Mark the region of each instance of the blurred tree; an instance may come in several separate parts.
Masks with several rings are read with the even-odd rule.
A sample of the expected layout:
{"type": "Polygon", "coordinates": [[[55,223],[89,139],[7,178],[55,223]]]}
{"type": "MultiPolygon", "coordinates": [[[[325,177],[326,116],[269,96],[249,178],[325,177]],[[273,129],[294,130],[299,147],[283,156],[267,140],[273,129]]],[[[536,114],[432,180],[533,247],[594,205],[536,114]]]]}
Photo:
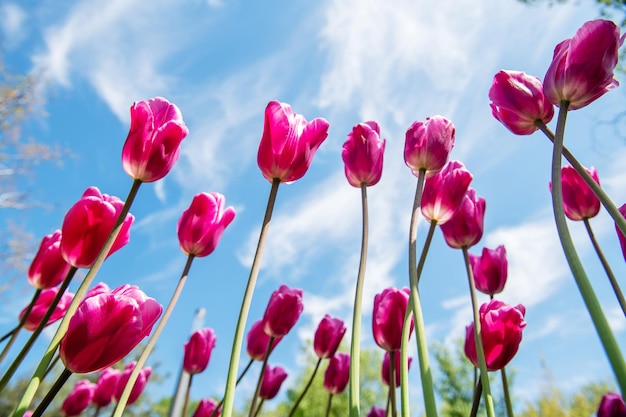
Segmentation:
{"type": "MultiPolygon", "coordinates": [[[[626,0],[592,0],[598,5],[601,16],[614,19],[622,26],[622,28],[626,27],[626,0]]],[[[570,0],[518,0],[523,3],[530,4],[534,4],[542,2],[547,3],[551,5],[565,3],[570,0]]]]}

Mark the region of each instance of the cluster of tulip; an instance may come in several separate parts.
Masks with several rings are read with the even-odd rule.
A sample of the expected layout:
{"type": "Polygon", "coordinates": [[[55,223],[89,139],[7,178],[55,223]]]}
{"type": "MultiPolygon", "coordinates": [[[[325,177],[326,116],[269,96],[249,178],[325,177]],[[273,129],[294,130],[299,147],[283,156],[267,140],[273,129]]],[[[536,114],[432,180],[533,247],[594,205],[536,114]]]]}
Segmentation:
{"type": "MultiPolygon", "coordinates": [[[[24,416],[57,349],[65,368],[54,388],[32,414],[39,417],[71,373],[86,374],[102,371],[97,383],[79,381],[62,408],[66,416],[78,415],[91,402],[101,408],[116,400],[113,417],[119,417],[141,392],[151,372],[144,364],[179,297],[194,258],[211,254],[236,213],[219,193],[199,193],[177,223],[179,243],[188,260],[166,309],[134,286],[124,285],[111,291],[104,283],[89,289],[104,259],[127,243],[134,218],[128,211],[142,182],[155,182],[168,173],[178,157],[180,143],[188,132],[178,108],[163,98],[154,98],[131,106],[131,128],[122,152],[123,168],[135,180],[125,202],[102,193],[92,186],[66,214],[61,230],[44,238],[27,276],[36,289],[32,302],[23,312],[2,357],[22,326],[34,333],[0,381],[0,390],[4,388],[44,326],[64,317],[13,415],[24,416]],[[138,360],[121,372],[111,368],[152,333],[138,360]],[[77,268],[90,268],[74,296],[65,291],[77,268]]],[[[436,225],[440,225],[447,245],[462,252],[466,265],[474,320],[466,330],[465,352],[480,374],[472,412],[474,416],[482,396],[488,417],[495,416],[488,372],[501,370],[508,416],[513,417],[513,408],[508,393],[505,368],[519,349],[525,324],[525,306],[510,306],[493,296],[503,290],[507,276],[506,248],[484,249],[479,257],[467,251],[482,239],[486,202],[470,186],[472,175],[460,161],[448,160],[455,141],[455,126],[443,116],[433,116],[408,127],[403,160],[418,179],[409,234],[409,287],[386,289],[375,296],[372,323],[374,341],[386,352],[381,375],[389,390],[386,408],[373,407],[368,416],[397,416],[395,387],[401,388],[401,414],[409,416],[407,343],[414,330],[426,416],[437,414],[418,284],[436,225]],[[430,225],[419,259],[416,245],[417,225],[420,210],[430,225]],[[492,298],[480,307],[477,302],[476,288],[492,298]]],[[[551,186],[557,227],[566,257],[613,369],[622,395],[607,392],[599,406],[598,417],[613,417],[625,415],[626,369],[623,357],[579,261],[565,224],[565,216],[588,223],[603,204],[613,217],[626,259],[626,205],[619,211],[602,190],[595,170],[586,171],[562,144],[567,111],[582,108],[618,85],[613,76],[618,50],[624,39],[614,23],[601,19],[586,23],[574,36],[558,45],[544,81],[521,72],[503,71],[496,74],[489,95],[494,116],[515,134],[526,135],[541,130],[555,143],[551,186]],[[557,105],[561,109],[555,134],[547,128],[557,105]],[[561,169],[562,154],[573,166],[561,169]]],[[[287,104],[271,101],[265,111],[265,123],[258,153],[258,166],[272,187],[236,328],[224,396],[220,404],[208,398],[201,401],[193,416],[232,416],[235,387],[254,359],[263,363],[248,415],[258,416],[264,400],[274,398],[287,375],[283,369],[266,365],[273,349],[296,323],[303,309],[302,291],[283,286],[273,293],[262,318],[248,329],[247,351],[252,361],[239,376],[239,356],[265,241],[279,185],[298,180],[307,172],[315,152],[328,135],[329,122],[320,118],[308,122],[287,104]]],[[[326,416],[330,411],[332,397],[349,388],[349,416],[360,416],[359,371],[362,293],[367,253],[367,187],[375,185],[381,178],[385,145],[377,122],[369,121],[355,125],[343,147],[342,155],[349,184],[361,190],[363,207],[363,238],[356,282],[350,353],[336,352],[346,330],[343,321],[326,315],[317,328],[313,347],[318,359],[311,382],[323,359],[329,359],[323,385],[329,394],[326,416]]],[[[216,340],[212,329],[202,329],[193,334],[185,346],[184,369],[192,376],[206,369],[216,340]]],[[[626,310],[619,286],[604,262],[622,308],[626,310]]],[[[292,416],[311,383],[310,381],[292,408],[292,416]]]]}

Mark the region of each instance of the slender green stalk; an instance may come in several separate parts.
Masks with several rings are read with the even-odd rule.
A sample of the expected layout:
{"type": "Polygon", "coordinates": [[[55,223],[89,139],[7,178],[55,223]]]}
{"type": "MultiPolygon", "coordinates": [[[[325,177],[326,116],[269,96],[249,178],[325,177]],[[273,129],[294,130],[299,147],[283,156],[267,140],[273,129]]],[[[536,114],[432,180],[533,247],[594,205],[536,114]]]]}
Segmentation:
{"type": "Polygon", "coordinates": [[[159,322],[144,349],[137,360],[135,365],[129,377],[125,387],[115,407],[112,417],[121,417],[139,374],[158,339],[176,305],[186,281],[193,261],[196,256],[189,254],[180,278],[169,302],[159,322]]]}
{"type": "Polygon", "coordinates": [[[396,390],[395,379],[396,379],[395,372],[395,356],[397,352],[393,351],[390,351],[389,354],[390,367],[389,372],[389,397],[391,405],[391,411],[392,417],[397,417],[397,410],[395,390],[396,390]]]}
{"type": "Polygon", "coordinates": [[[331,408],[332,404],[333,394],[329,394],[329,395],[327,403],[325,417],[329,417],[330,415],[331,408]]]}
{"type": "Polygon", "coordinates": [[[623,313],[626,317],[626,301],[620,287],[614,274],[606,258],[603,253],[590,225],[589,219],[583,219],[584,224],[588,234],[593,246],[604,269],[606,273],[613,290],[619,303],[623,313]]]}
{"type": "Polygon", "coordinates": [[[367,187],[365,184],[361,184],[362,210],[362,235],[360,259],[355,292],[355,300],[353,310],[353,318],[350,359],[349,400],[349,417],[360,417],[360,346],[361,324],[362,298],[366,266],[368,239],[368,218],[367,187]]]}
{"type": "Polygon", "coordinates": [[[88,289],[110,251],[122,227],[124,221],[136,196],[142,182],[139,180],[134,180],[124,205],[112,230],[91,268],[88,272],[75,294],[74,298],[42,358],[23,395],[15,409],[11,417],[21,417],[28,408],[34,397],[41,381],[42,377],[49,365],[56,350],[67,330],[71,318],[74,314],[88,289]]]}
{"type": "Polygon", "coordinates": [[[296,411],[300,403],[306,394],[312,384],[318,370],[322,361],[322,358],[318,358],[317,362],[310,378],[301,394],[296,401],[291,410],[288,417],[292,417],[296,411]]]}
{"type": "MultiPolygon", "coordinates": [[[[18,324],[11,332],[7,333],[7,337],[9,335],[11,336],[0,355],[0,363],[1,363],[14,343],[20,331],[24,325],[42,291],[41,289],[36,289],[31,300],[31,301],[23,315],[18,324]]],[[[56,305],[53,306],[51,305],[53,312],[56,307],[56,305]]]]}
{"type": "Polygon", "coordinates": [[[19,325],[15,325],[17,326],[15,327],[9,331],[4,335],[0,338],[0,343],[1,343],[10,337],[19,327],[19,325]]]}
{"type": "Polygon", "coordinates": [[[507,416],[510,417],[514,417],[512,402],[509,390],[509,387],[505,368],[504,366],[501,370],[502,383],[503,387],[503,391],[507,412],[507,416]]]}
{"type": "Polygon", "coordinates": [[[477,369],[478,368],[474,367],[475,372],[474,385],[474,392],[470,414],[469,417],[476,417],[479,407],[480,403],[480,399],[482,395],[482,383],[476,379],[478,378],[477,374],[477,369]]]}
{"type": "MultiPolygon", "coordinates": [[[[255,360],[251,359],[250,360],[246,366],[237,379],[236,384],[237,386],[241,380],[245,375],[250,368],[254,361],[255,360]]],[[[222,398],[214,410],[209,417],[215,417],[216,414],[223,404],[224,400],[224,398],[222,398]]]]}
{"type": "Polygon", "coordinates": [[[94,417],[98,417],[101,407],[100,406],[96,406],[95,409],[93,416],[94,417]]]}
{"type": "Polygon", "coordinates": [[[42,377],[42,381],[47,377],[45,376],[49,375],[52,370],[60,360],[60,356],[58,352],[57,352],[54,357],[43,376],[42,377]]]}
{"type": "Polygon", "coordinates": [[[190,374],[188,380],[184,402],[183,404],[183,408],[182,417],[187,417],[188,413],[189,402],[191,389],[193,374],[190,374]]]}
{"type": "Polygon", "coordinates": [[[463,247],[462,250],[467,273],[474,319],[474,334],[476,342],[476,348],[479,364],[480,372],[480,376],[487,414],[490,417],[495,417],[493,401],[489,383],[489,380],[484,352],[482,340],[481,324],[474,280],[468,253],[467,247],[463,247]]]}
{"type": "Polygon", "coordinates": [[[54,398],[72,374],[73,373],[66,368],[65,367],[63,371],[42,401],[33,413],[31,417],[41,417],[54,398]]]}
{"type": "Polygon", "coordinates": [[[402,331],[402,338],[400,354],[401,354],[400,367],[400,378],[401,382],[400,386],[401,398],[401,417],[410,417],[410,412],[408,372],[408,342],[410,334],[411,325],[412,307],[413,303],[410,299],[405,315],[402,331]]]}
{"type": "Polygon", "coordinates": [[[243,299],[238,319],[231,351],[228,374],[225,387],[223,417],[232,417],[236,383],[235,383],[239,362],[239,357],[243,341],[244,332],[254,290],[260,267],[265,241],[269,228],[274,205],[280,182],[278,179],[274,179],[270,192],[257,247],[251,269],[243,299]]]}
{"type": "Polygon", "coordinates": [[[4,389],[20,365],[47,324],[50,318],[53,314],[60,300],[65,292],[76,272],[78,268],[71,267],[66,277],[59,287],[57,292],[48,309],[33,332],[20,351],[0,381],[0,392],[4,389]]]}
{"type": "Polygon", "coordinates": [[[575,247],[568,229],[563,207],[561,176],[561,156],[563,149],[564,132],[569,102],[560,102],[560,108],[558,118],[553,150],[551,175],[552,183],[552,201],[555,220],[560,241],[571,271],[584,301],[616,377],[622,396],[626,396],[626,365],[619,346],[608,323],[579,258],[576,252],[575,247]]]}
{"type": "MultiPolygon", "coordinates": [[[[626,237],[626,218],[622,216],[614,202],[609,197],[600,186],[589,174],[584,167],[566,147],[562,146],[562,141],[561,143],[562,150],[561,153],[566,159],[575,169],[585,182],[591,189],[613,219],[620,230],[626,237]]],[[[547,136],[550,141],[554,143],[555,135],[544,123],[539,120],[536,122],[536,126],[547,136]]]]}
{"type": "Polygon", "coordinates": [[[257,410],[256,403],[258,399],[264,375],[266,369],[269,356],[272,349],[272,345],[274,341],[274,337],[271,335],[268,345],[262,364],[262,367],[258,379],[254,394],[252,398],[249,413],[249,417],[257,416],[255,415],[260,411],[261,403],[257,410]]]}
{"type": "Polygon", "coordinates": [[[259,414],[263,405],[265,400],[263,398],[260,402],[254,415],[254,417],[257,417],[259,414]]]}

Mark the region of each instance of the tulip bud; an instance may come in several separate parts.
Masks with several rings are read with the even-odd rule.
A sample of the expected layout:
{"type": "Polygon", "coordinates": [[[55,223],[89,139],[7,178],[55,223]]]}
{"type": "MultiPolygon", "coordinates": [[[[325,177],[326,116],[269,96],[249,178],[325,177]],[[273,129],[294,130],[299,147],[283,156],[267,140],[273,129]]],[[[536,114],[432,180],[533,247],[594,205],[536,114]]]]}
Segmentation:
{"type": "MultiPolygon", "coordinates": [[[[254,323],[249,330],[247,337],[247,352],[251,359],[259,361],[263,361],[265,357],[270,340],[270,336],[267,335],[263,329],[263,320],[261,319],[254,323]]],[[[273,350],[283,337],[276,337],[273,341],[272,346],[272,350],[273,350]]]]}
{"type": "Polygon", "coordinates": [[[111,368],[107,368],[102,372],[98,378],[94,394],[92,400],[93,404],[98,407],[105,407],[111,403],[114,394],[116,390],[117,384],[122,372],[119,370],[111,368]]]}
{"type": "Polygon", "coordinates": [[[455,139],[455,127],[451,121],[441,116],[435,116],[431,117],[427,117],[425,122],[417,121],[412,124],[406,132],[404,154],[404,159],[407,166],[412,170],[413,174],[417,176],[420,170],[426,170],[427,176],[431,176],[441,170],[448,160],[449,155],[454,145],[455,139]]]}
{"type": "MultiPolygon", "coordinates": [[[[626,261],[626,238],[617,225],[615,225],[615,227],[625,261],[626,261]]],[[[626,218],[626,204],[624,204],[618,209],[622,216],[626,218]]]]}
{"type": "Polygon", "coordinates": [[[61,283],[67,275],[71,266],[65,261],[60,251],[61,231],[57,229],[53,234],[45,235],[41,242],[38,251],[33,260],[29,268],[27,277],[30,284],[37,289],[46,289],[54,287],[61,283]]]}
{"type": "Polygon", "coordinates": [[[285,285],[281,285],[278,290],[274,291],[271,296],[263,317],[263,329],[268,336],[279,337],[286,335],[296,323],[303,310],[302,297],[302,290],[298,289],[292,289],[285,285]]]}
{"type": "MultiPolygon", "coordinates": [[[[127,401],[127,405],[134,404],[143,391],[147,383],[152,371],[151,367],[143,367],[140,371],[127,401]]],[[[114,396],[117,402],[121,398],[132,372],[137,362],[128,363],[120,376],[116,387],[116,391],[114,396]]]]}
{"type": "Polygon", "coordinates": [[[371,410],[370,411],[367,415],[367,417],[386,417],[387,414],[385,409],[383,408],[372,406],[371,410]]]}
{"type": "Polygon", "coordinates": [[[481,257],[469,253],[469,258],[474,278],[476,289],[488,295],[493,295],[502,291],[506,283],[508,270],[508,264],[506,256],[506,251],[505,246],[501,245],[494,249],[483,248],[481,257]]]}
{"type": "Polygon", "coordinates": [[[457,210],[461,204],[472,179],[472,175],[464,166],[461,162],[452,160],[448,162],[441,171],[426,180],[422,196],[421,207],[421,211],[425,218],[431,222],[435,221],[439,224],[443,224],[449,220],[457,210]]]}
{"type": "Polygon", "coordinates": [[[219,404],[214,400],[209,398],[203,398],[199,403],[192,417],[219,417],[221,414],[221,407],[216,413],[215,410],[219,404]],[[212,414],[215,412],[215,415],[212,414]]]}
{"type": "Polygon", "coordinates": [[[383,162],[383,157],[386,140],[380,138],[380,128],[377,122],[373,121],[368,121],[354,126],[352,130],[348,135],[347,141],[343,144],[342,157],[345,167],[345,173],[349,183],[355,187],[359,187],[363,184],[367,186],[372,186],[379,182],[382,174],[383,162]]]}
{"type": "MultiPolygon", "coordinates": [[[[54,299],[58,295],[59,287],[55,287],[41,291],[23,326],[26,330],[33,331],[38,327],[41,321],[46,314],[54,299]]],[[[72,301],[74,294],[66,291],[61,297],[52,314],[45,325],[47,326],[59,320],[64,316],[72,301]]],[[[19,318],[21,321],[28,307],[27,305],[20,313],[19,318]]]]}
{"type": "Polygon", "coordinates": [[[314,351],[319,358],[324,359],[332,357],[335,353],[346,331],[346,328],[343,321],[337,318],[333,318],[327,314],[324,317],[319,324],[314,336],[314,351]]]}
{"type": "MultiPolygon", "coordinates": [[[[381,375],[383,382],[386,386],[390,386],[390,352],[385,352],[381,368],[381,375]]],[[[395,386],[396,388],[400,386],[401,382],[400,368],[401,352],[397,351],[394,355],[394,366],[395,386]]],[[[412,362],[412,358],[410,356],[408,359],[408,368],[409,370],[412,362]]]]}
{"type": "Polygon", "coordinates": [[[262,381],[259,393],[259,397],[265,400],[273,399],[277,394],[283,382],[287,378],[287,374],[283,368],[279,366],[273,367],[267,366],[264,372],[262,381]]]}
{"type": "MultiPolygon", "coordinates": [[[[578,221],[591,218],[596,216],[600,209],[600,201],[596,195],[573,167],[569,165],[561,168],[562,193],[564,212],[567,217],[574,221],[578,221]]],[[[596,183],[599,185],[599,178],[597,172],[593,166],[586,170],[596,183]]],[[[549,186],[550,191],[552,191],[552,184],[550,181],[549,186]]]]}
{"type": "MultiPolygon", "coordinates": [[[[481,326],[481,336],[487,368],[490,371],[500,370],[510,362],[517,352],[522,339],[522,331],[527,324],[524,320],[525,310],[523,305],[512,307],[501,301],[495,299],[482,305],[479,311],[481,326]]],[[[469,360],[478,368],[479,365],[476,349],[476,341],[474,333],[474,322],[466,327],[466,337],[464,351],[469,360]]]]}
{"type": "Polygon", "coordinates": [[[180,111],[177,106],[160,97],[133,103],[130,110],[131,124],[129,132],[122,151],[122,162],[125,172],[133,178],[145,182],[153,182],[163,178],[170,170],[178,159],[180,142],[188,135],[188,130],[184,122],[180,111]]]}
{"type": "Polygon", "coordinates": [[[613,392],[607,392],[602,398],[597,413],[597,417],[622,417],[626,416],[626,405],[624,401],[621,396],[617,393],[613,392]]]}
{"type": "Polygon", "coordinates": [[[324,375],[324,387],[327,392],[332,395],[341,394],[345,389],[349,381],[350,367],[350,354],[339,352],[331,357],[324,375]]]}
{"type": "Polygon", "coordinates": [[[440,226],[446,242],[450,247],[458,249],[464,248],[468,248],[478,243],[482,237],[484,226],[484,219],[486,204],[485,199],[477,196],[475,190],[470,188],[467,192],[459,208],[450,219],[449,221],[440,226]]]}
{"type": "MultiPolygon", "coordinates": [[[[405,287],[403,289],[387,288],[381,293],[375,295],[372,319],[372,324],[374,339],[379,346],[386,351],[399,351],[401,344],[402,329],[409,298],[409,289],[405,287]]],[[[411,322],[410,333],[413,329],[413,317],[411,316],[411,322]]]]}
{"type": "Polygon", "coordinates": [[[75,385],[73,389],[63,402],[61,408],[62,413],[66,417],[71,417],[80,415],[89,405],[92,399],[95,389],[95,384],[87,380],[79,380],[75,385]]]}
{"type": "Polygon", "coordinates": [[[205,328],[197,331],[192,334],[189,340],[184,347],[184,352],[183,369],[190,374],[196,374],[204,371],[208,365],[212,351],[216,342],[216,338],[213,329],[205,328]]]}
{"type": "Polygon", "coordinates": [[[300,114],[293,113],[290,105],[276,101],[270,101],[266,108],[263,134],[259,146],[257,162],[264,177],[272,183],[275,178],[284,183],[289,183],[299,179],[306,173],[318,148],[327,137],[329,125],[327,121],[321,118],[317,118],[309,122],[300,114]]]}

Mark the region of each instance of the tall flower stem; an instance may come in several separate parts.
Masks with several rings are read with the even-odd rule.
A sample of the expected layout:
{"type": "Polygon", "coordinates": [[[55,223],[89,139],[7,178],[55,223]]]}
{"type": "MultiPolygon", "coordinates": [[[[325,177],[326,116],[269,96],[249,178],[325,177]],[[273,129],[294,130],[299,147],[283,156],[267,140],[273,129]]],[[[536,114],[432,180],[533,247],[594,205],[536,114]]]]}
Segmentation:
{"type": "Polygon", "coordinates": [[[607,260],[604,255],[598,242],[596,239],[590,224],[589,219],[583,219],[584,224],[588,234],[593,246],[604,269],[606,273],[613,290],[619,303],[623,313],[626,317],[626,301],[620,287],[614,274],[607,260]]]}
{"type": "Polygon", "coordinates": [[[361,184],[362,216],[362,234],[360,260],[357,278],[353,314],[349,377],[349,417],[360,417],[360,346],[361,324],[362,298],[365,274],[368,242],[368,218],[367,187],[365,184],[361,184]]]}
{"type": "Polygon", "coordinates": [[[259,238],[250,273],[241,306],[231,350],[231,354],[228,373],[225,390],[224,399],[223,417],[231,417],[233,412],[234,397],[238,367],[239,363],[239,357],[243,341],[244,332],[248,315],[259,271],[266,238],[269,228],[274,205],[280,183],[280,179],[274,179],[272,183],[265,214],[259,238]]]}
{"type": "Polygon", "coordinates": [[[390,363],[389,372],[389,398],[391,405],[391,417],[397,417],[397,410],[395,390],[396,390],[395,382],[396,378],[395,373],[395,355],[399,352],[393,351],[389,351],[389,365],[390,363]]]}
{"type": "MultiPolygon", "coordinates": [[[[251,359],[250,360],[246,366],[237,379],[236,384],[237,386],[241,380],[245,375],[250,368],[254,361],[255,360],[251,359]]],[[[222,406],[224,401],[224,398],[222,398],[209,417],[215,417],[218,411],[222,406]]]]}
{"type": "MultiPolygon", "coordinates": [[[[0,392],[4,389],[28,353],[43,330],[47,325],[48,321],[53,314],[60,300],[65,292],[76,272],[78,268],[71,267],[66,277],[59,287],[58,291],[45,314],[10,366],[0,381],[0,392]]],[[[45,374],[45,368],[42,376],[45,374]]]]}
{"type": "Polygon", "coordinates": [[[410,299],[409,304],[405,314],[402,332],[402,339],[400,352],[401,356],[400,363],[400,383],[401,405],[401,417],[410,417],[409,387],[408,376],[408,341],[411,327],[412,303],[410,299]]]}
{"type": "Polygon", "coordinates": [[[187,384],[185,397],[183,405],[182,417],[187,417],[188,413],[189,402],[191,389],[192,382],[193,378],[193,374],[190,374],[188,380],[188,384],[187,384]]]}
{"type": "Polygon", "coordinates": [[[256,411],[253,417],[257,417],[259,414],[263,405],[265,400],[263,399],[262,399],[259,404],[259,406],[258,406],[256,411]]]}
{"type": "Polygon", "coordinates": [[[507,411],[507,416],[510,417],[514,417],[512,402],[510,394],[508,381],[505,369],[505,367],[504,366],[501,370],[501,375],[503,388],[503,392],[507,411]]]}
{"type": "Polygon", "coordinates": [[[293,406],[289,414],[289,417],[292,417],[297,409],[300,403],[306,394],[312,384],[318,370],[322,361],[322,358],[318,358],[317,362],[310,378],[301,394],[296,401],[293,406]]]}
{"type": "Polygon", "coordinates": [[[332,404],[333,394],[329,394],[329,395],[326,408],[325,417],[329,417],[330,415],[331,408],[332,404]]]}
{"type": "MultiPolygon", "coordinates": [[[[415,328],[417,348],[425,409],[427,417],[438,417],[435,399],[431,368],[429,363],[428,350],[425,331],[425,327],[418,288],[419,281],[437,222],[431,222],[427,237],[418,264],[417,259],[417,229],[422,195],[426,171],[421,169],[418,175],[418,179],[412,211],[409,235],[409,257],[410,306],[407,310],[407,315],[412,309],[415,328]]],[[[407,363],[402,358],[401,367],[401,373],[409,372],[407,363]]],[[[407,352],[407,348],[402,347],[401,351],[407,352]]],[[[409,397],[408,393],[401,398],[409,397]]]]}
{"type": "Polygon", "coordinates": [[[622,396],[626,395],[626,365],[620,349],[612,332],[575,249],[567,224],[564,212],[562,197],[561,170],[561,158],[566,120],[567,116],[568,102],[562,101],[560,106],[554,143],[551,174],[552,185],[552,199],[554,215],[559,238],[569,266],[606,353],[620,388],[622,396]]]}
{"type": "Polygon", "coordinates": [[[71,318],[74,314],[92,282],[110,251],[122,227],[124,221],[142,183],[140,180],[134,180],[124,205],[110,234],[93,264],[76,292],[74,297],[67,311],[43,356],[23,395],[15,409],[11,417],[21,417],[27,409],[32,401],[40,384],[42,377],[49,365],[56,350],[67,330],[71,318]]]}
{"type": "MultiPolygon", "coordinates": [[[[27,308],[22,317],[19,321],[18,325],[11,331],[6,335],[9,336],[10,334],[10,338],[0,355],[0,363],[1,363],[14,343],[20,331],[26,322],[26,321],[42,291],[41,289],[36,289],[35,293],[34,293],[30,303],[27,308]]],[[[56,306],[55,304],[53,311],[56,306]]]]}
{"type": "Polygon", "coordinates": [[[66,368],[65,367],[61,374],[50,389],[42,401],[33,413],[31,417],[41,417],[47,408],[59,391],[67,381],[72,374],[73,373],[66,368]]]}
{"type": "Polygon", "coordinates": [[[467,273],[473,312],[474,322],[474,333],[477,353],[480,371],[480,378],[488,417],[495,417],[493,400],[490,388],[488,373],[487,369],[482,340],[481,323],[474,279],[467,247],[462,248],[467,273]]]}
{"type": "MultiPolygon", "coordinates": [[[[561,142],[562,154],[566,159],[575,169],[585,182],[591,189],[613,219],[620,230],[626,237],[626,219],[622,216],[617,207],[596,181],[591,177],[585,168],[564,145],[561,137],[561,142]]],[[[542,121],[536,121],[536,126],[547,136],[550,141],[554,143],[555,135],[542,121]]]]}
{"type": "Polygon", "coordinates": [[[479,381],[477,381],[478,378],[476,374],[478,368],[474,367],[475,373],[474,394],[473,392],[472,406],[470,412],[469,417],[476,417],[477,415],[480,403],[480,398],[482,394],[482,383],[479,381]]]}
{"type": "Polygon", "coordinates": [[[264,375],[267,365],[268,360],[272,347],[274,341],[274,337],[270,336],[269,342],[263,359],[262,366],[257,383],[253,397],[251,403],[249,413],[249,417],[256,416],[260,409],[261,405],[259,403],[258,410],[256,405],[259,395],[264,375]]]}
{"type": "Polygon", "coordinates": [[[115,407],[112,417],[121,417],[139,374],[165,326],[171,315],[183,289],[186,281],[193,261],[195,257],[193,254],[189,254],[177,285],[167,306],[159,322],[141,354],[137,360],[135,365],[129,377],[125,387],[115,407]]]}

